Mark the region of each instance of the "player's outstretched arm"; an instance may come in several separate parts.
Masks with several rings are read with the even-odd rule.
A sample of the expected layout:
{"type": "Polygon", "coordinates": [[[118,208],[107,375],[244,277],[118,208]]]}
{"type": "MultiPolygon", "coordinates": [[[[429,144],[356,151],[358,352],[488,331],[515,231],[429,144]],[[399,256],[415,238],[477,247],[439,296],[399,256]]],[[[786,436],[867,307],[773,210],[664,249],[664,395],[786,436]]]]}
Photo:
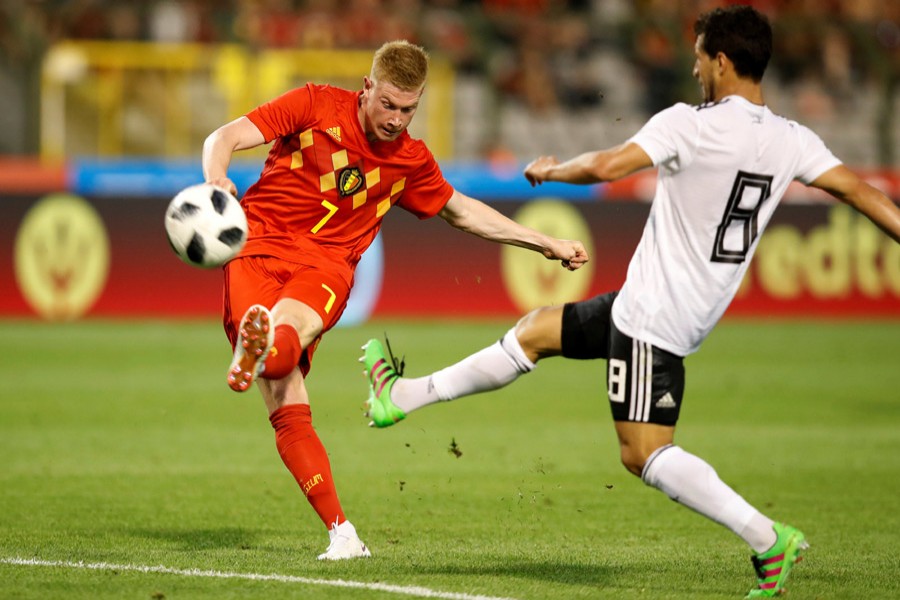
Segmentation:
{"type": "Polygon", "coordinates": [[[202,166],[204,177],[207,182],[224,188],[234,195],[238,195],[235,184],[226,176],[233,152],[237,151],[252,148],[265,143],[264,136],[254,124],[247,118],[242,116],[220,127],[208,136],[204,142],[202,153],[202,166]]]}
{"type": "Polygon", "coordinates": [[[865,215],[883,231],[897,242],[900,242],[900,208],[882,192],[864,181],[847,167],[840,165],[827,171],[816,179],[810,185],[828,192],[836,198],[854,208],[865,215]]]}
{"type": "Polygon", "coordinates": [[[559,260],[564,268],[574,271],[590,260],[581,241],[557,239],[517,223],[480,201],[467,196],[455,190],[453,194],[439,214],[450,226],[491,241],[522,247],[539,252],[550,260],[559,260]]]}
{"type": "Polygon", "coordinates": [[[641,147],[634,143],[627,143],[607,150],[586,152],[564,162],[560,162],[553,156],[543,156],[536,159],[526,166],[523,174],[533,187],[547,181],[554,181],[575,184],[593,184],[620,179],[639,170],[653,166],[651,159],[641,147]]]}

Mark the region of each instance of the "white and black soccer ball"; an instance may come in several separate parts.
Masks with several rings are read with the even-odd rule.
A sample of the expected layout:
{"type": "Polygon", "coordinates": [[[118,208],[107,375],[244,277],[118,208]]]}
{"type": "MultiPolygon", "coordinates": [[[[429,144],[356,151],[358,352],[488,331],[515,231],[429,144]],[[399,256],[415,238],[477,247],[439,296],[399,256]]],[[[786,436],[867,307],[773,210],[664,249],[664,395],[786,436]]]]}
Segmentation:
{"type": "Polygon", "coordinates": [[[174,251],[185,263],[202,268],[213,268],[223,264],[232,258],[242,249],[247,237],[247,220],[239,201],[225,189],[207,183],[186,187],[171,200],[165,215],[165,228],[169,242],[174,251]]]}

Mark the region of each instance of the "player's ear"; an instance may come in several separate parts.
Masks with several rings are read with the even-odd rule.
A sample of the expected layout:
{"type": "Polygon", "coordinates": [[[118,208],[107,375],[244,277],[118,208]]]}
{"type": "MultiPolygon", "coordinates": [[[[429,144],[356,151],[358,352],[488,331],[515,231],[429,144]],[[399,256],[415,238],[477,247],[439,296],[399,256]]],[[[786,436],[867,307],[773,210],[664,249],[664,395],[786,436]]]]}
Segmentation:
{"type": "Polygon", "coordinates": [[[731,63],[730,59],[728,58],[726,54],[722,52],[718,52],[715,58],[719,74],[724,74],[726,70],[731,63]]]}

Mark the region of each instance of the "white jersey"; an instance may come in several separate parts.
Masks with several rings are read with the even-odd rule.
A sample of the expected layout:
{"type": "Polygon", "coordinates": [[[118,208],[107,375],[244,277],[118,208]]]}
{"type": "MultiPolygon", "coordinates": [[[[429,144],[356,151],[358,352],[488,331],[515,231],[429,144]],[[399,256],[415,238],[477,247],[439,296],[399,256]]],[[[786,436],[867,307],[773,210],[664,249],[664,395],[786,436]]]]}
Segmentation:
{"type": "Polygon", "coordinates": [[[729,96],[717,103],[698,106],[677,104],[655,115],[630,141],[640,146],[659,169],[654,201],[641,239],[628,268],[626,280],[611,310],[615,326],[627,335],[683,357],[696,351],[725,311],[737,291],[762,233],[790,183],[795,179],[807,184],[840,163],[810,129],[772,113],[767,107],[756,105],[739,96],[729,96]]]}

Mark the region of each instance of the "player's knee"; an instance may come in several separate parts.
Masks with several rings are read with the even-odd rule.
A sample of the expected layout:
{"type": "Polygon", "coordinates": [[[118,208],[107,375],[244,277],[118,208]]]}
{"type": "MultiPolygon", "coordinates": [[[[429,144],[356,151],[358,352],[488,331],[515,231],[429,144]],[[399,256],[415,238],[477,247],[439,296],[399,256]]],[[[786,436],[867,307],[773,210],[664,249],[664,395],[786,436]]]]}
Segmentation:
{"type": "Polygon", "coordinates": [[[516,337],[527,357],[534,362],[542,358],[558,355],[561,351],[561,312],[559,307],[541,307],[531,311],[520,319],[515,327],[516,337]]]}
{"type": "Polygon", "coordinates": [[[514,328],[517,339],[522,348],[530,358],[536,349],[535,344],[536,340],[535,331],[535,313],[541,309],[536,309],[521,317],[514,328]]]}
{"type": "Polygon", "coordinates": [[[620,454],[620,458],[623,465],[629,472],[636,476],[640,477],[647,457],[632,447],[626,446],[622,446],[620,454]]]}
{"type": "Polygon", "coordinates": [[[638,436],[632,436],[627,435],[620,435],[620,458],[623,465],[628,471],[640,478],[645,465],[658,445],[653,440],[638,436]]]}
{"type": "Polygon", "coordinates": [[[288,303],[280,301],[273,310],[274,326],[287,325],[293,328],[302,347],[307,348],[313,340],[321,334],[323,325],[320,317],[310,309],[301,306],[295,301],[288,303]]]}
{"type": "Polygon", "coordinates": [[[645,466],[656,451],[673,443],[674,426],[624,421],[616,421],[616,430],[619,441],[621,461],[627,470],[637,476],[641,476],[645,466]]]}

